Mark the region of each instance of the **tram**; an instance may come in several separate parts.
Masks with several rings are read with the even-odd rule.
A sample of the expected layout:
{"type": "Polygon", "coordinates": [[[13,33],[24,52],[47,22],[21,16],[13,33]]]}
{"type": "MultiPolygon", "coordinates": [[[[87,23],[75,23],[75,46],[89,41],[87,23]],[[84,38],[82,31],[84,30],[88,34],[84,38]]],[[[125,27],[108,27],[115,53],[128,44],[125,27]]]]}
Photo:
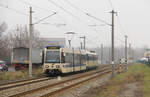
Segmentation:
{"type": "Polygon", "coordinates": [[[95,69],[97,67],[98,63],[98,57],[96,53],[92,51],[82,50],[81,49],[77,50],[73,48],[66,48],[59,46],[46,46],[48,47],[44,48],[42,55],[43,71],[48,75],[57,75],[65,73],[72,73],[77,72],[84,71],[92,69],[95,69]]]}

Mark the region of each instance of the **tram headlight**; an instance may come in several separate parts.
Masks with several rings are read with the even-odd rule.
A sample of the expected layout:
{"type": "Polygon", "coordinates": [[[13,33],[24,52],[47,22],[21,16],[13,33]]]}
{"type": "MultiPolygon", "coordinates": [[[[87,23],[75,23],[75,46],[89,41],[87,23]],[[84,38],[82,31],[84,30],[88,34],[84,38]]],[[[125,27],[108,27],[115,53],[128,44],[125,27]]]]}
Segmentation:
{"type": "Polygon", "coordinates": [[[45,68],[49,68],[49,65],[45,65],[45,68]]]}
{"type": "Polygon", "coordinates": [[[56,68],[60,68],[60,66],[58,65],[56,65],[56,68]]]}

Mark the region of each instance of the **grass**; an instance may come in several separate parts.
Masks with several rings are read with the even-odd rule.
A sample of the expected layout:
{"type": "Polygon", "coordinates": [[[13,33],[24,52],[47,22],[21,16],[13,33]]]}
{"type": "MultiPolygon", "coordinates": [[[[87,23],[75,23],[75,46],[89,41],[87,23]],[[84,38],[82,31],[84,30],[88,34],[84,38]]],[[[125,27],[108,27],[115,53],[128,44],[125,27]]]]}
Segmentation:
{"type": "MultiPolygon", "coordinates": [[[[0,73],[0,78],[1,82],[3,80],[14,80],[28,78],[29,77],[28,74],[28,70],[26,70],[22,71],[10,72],[4,72],[0,73]]],[[[33,73],[32,71],[33,76],[40,76],[43,72],[42,73],[42,68],[36,68],[38,69],[33,69],[33,73]]]]}
{"type": "Polygon", "coordinates": [[[148,72],[144,72],[144,87],[145,97],[150,97],[150,66],[149,68],[144,68],[146,69],[144,70],[148,72]]]}
{"type": "Polygon", "coordinates": [[[100,89],[98,93],[95,97],[119,97],[120,92],[124,92],[122,91],[121,91],[126,84],[137,82],[141,82],[140,83],[142,87],[143,88],[139,89],[143,96],[144,97],[150,97],[150,67],[146,66],[148,65],[142,64],[136,64],[129,66],[129,68],[127,72],[124,72],[115,76],[115,78],[114,78],[109,82],[108,83],[108,84],[101,89],[100,89]]]}

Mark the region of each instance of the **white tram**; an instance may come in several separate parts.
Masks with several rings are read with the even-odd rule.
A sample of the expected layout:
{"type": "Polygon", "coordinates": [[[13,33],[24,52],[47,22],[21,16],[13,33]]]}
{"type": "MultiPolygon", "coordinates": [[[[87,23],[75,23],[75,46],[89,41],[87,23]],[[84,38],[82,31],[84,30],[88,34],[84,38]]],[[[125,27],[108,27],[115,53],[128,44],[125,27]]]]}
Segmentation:
{"type": "Polygon", "coordinates": [[[78,72],[92,69],[96,68],[98,64],[98,57],[96,53],[94,52],[87,51],[83,50],[76,50],[72,48],[73,49],[65,48],[64,48],[60,46],[48,46],[45,48],[44,49],[42,54],[43,58],[42,56],[43,69],[44,73],[46,73],[48,75],[58,75],[64,73],[78,72]]]}

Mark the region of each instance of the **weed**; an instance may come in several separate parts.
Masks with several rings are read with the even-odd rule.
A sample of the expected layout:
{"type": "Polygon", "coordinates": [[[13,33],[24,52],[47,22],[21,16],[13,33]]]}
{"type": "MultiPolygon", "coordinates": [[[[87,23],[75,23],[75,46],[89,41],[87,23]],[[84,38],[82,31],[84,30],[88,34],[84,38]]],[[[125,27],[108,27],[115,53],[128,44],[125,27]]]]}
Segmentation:
{"type": "MultiPolygon", "coordinates": [[[[28,70],[24,70],[22,71],[10,72],[6,72],[0,73],[0,80],[14,80],[21,79],[28,78],[28,70]]],[[[42,68],[35,68],[37,69],[33,69],[33,76],[40,76],[43,72],[42,73],[42,68]]]]}
{"type": "MultiPolygon", "coordinates": [[[[109,82],[108,83],[105,88],[101,89],[100,90],[100,91],[97,96],[94,97],[119,97],[120,94],[126,90],[125,87],[126,85],[132,83],[130,84],[138,82],[139,84],[138,94],[141,95],[143,95],[145,97],[150,97],[150,67],[146,66],[148,65],[142,64],[136,64],[134,65],[130,65],[128,71],[123,73],[121,73],[115,76],[115,78],[109,82]]],[[[137,93],[136,92],[136,96],[139,97],[141,96],[137,96],[137,93]]]]}

